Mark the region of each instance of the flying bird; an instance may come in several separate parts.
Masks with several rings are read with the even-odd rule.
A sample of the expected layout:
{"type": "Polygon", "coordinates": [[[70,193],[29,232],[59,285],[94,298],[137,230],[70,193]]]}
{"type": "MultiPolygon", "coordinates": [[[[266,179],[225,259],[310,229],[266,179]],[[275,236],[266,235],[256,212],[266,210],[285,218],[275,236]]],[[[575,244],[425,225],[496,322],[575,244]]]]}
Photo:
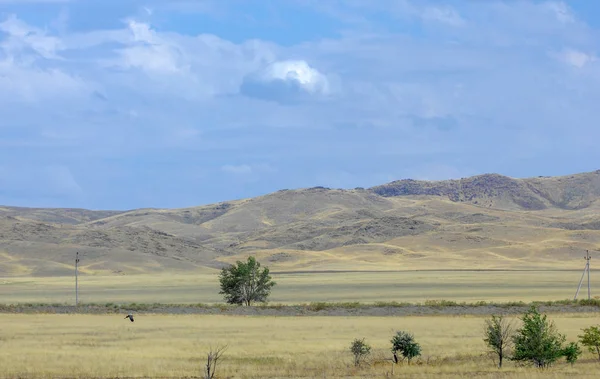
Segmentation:
{"type": "Polygon", "coordinates": [[[131,322],[134,322],[134,318],[132,314],[128,314],[125,318],[125,319],[129,318],[131,322]]]}

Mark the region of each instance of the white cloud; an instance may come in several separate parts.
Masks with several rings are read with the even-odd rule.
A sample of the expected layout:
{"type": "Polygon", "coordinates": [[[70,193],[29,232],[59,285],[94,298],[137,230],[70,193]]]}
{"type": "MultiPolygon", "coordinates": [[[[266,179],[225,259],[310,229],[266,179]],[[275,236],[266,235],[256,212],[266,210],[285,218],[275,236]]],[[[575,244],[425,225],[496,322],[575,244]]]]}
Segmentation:
{"type": "Polygon", "coordinates": [[[426,20],[431,20],[457,27],[465,25],[465,21],[455,9],[447,6],[445,7],[426,7],[419,11],[421,17],[426,20]]]}
{"type": "Polygon", "coordinates": [[[34,102],[77,97],[84,96],[89,89],[84,80],[67,72],[59,65],[66,61],[57,53],[65,48],[61,39],[50,35],[38,28],[30,26],[12,14],[0,24],[0,30],[7,34],[7,37],[0,41],[0,52],[4,53],[4,59],[0,59],[0,98],[5,104],[24,101],[30,104],[34,102]],[[44,66],[38,63],[45,62],[44,66]]]}
{"type": "Polygon", "coordinates": [[[70,98],[74,100],[89,93],[89,87],[82,79],[72,76],[58,69],[54,68],[43,69],[18,65],[11,59],[6,59],[0,62],[0,99],[4,105],[21,101],[29,103],[36,103],[42,101],[49,101],[53,103],[57,100],[70,98]]]}
{"type": "Polygon", "coordinates": [[[170,32],[159,32],[153,29],[150,24],[129,19],[124,29],[102,30],[66,36],[65,42],[69,48],[76,50],[87,49],[98,56],[95,62],[106,83],[116,79],[115,85],[120,87],[127,86],[136,92],[146,92],[155,96],[172,96],[192,101],[205,101],[216,96],[237,93],[245,75],[256,70],[275,58],[273,51],[274,45],[262,41],[252,40],[237,44],[231,42],[210,34],[191,36],[170,32]],[[109,50],[105,47],[115,44],[120,46],[109,50]]]}
{"type": "Polygon", "coordinates": [[[55,37],[49,36],[39,28],[32,27],[20,20],[15,15],[11,15],[7,19],[0,23],[0,30],[8,34],[8,38],[2,41],[0,45],[7,55],[13,58],[17,54],[28,48],[32,50],[38,55],[46,59],[59,59],[57,52],[63,48],[61,40],[55,37]]]}
{"type": "Polygon", "coordinates": [[[561,55],[561,57],[565,63],[577,68],[582,68],[588,64],[595,61],[597,59],[593,55],[589,54],[573,49],[566,49],[561,55]]]}
{"type": "Polygon", "coordinates": [[[117,62],[121,67],[128,68],[139,68],[149,73],[180,73],[188,70],[189,66],[185,61],[185,57],[181,50],[176,45],[161,38],[151,29],[149,25],[131,20],[128,25],[132,40],[130,45],[120,50],[121,59],[117,62]]]}
{"type": "Polygon", "coordinates": [[[565,24],[575,22],[576,18],[570,8],[565,2],[559,1],[548,1],[542,4],[546,6],[555,16],[558,21],[565,24]]]}
{"type": "Polygon", "coordinates": [[[328,82],[326,77],[317,70],[313,68],[305,61],[277,61],[265,69],[259,76],[262,81],[269,82],[279,80],[292,82],[296,83],[305,90],[310,93],[328,93],[328,82]]]}
{"type": "Polygon", "coordinates": [[[281,102],[292,102],[306,100],[318,96],[329,95],[330,89],[328,78],[323,74],[303,60],[283,60],[274,62],[263,68],[246,76],[241,87],[241,92],[247,96],[276,101],[281,102]]]}

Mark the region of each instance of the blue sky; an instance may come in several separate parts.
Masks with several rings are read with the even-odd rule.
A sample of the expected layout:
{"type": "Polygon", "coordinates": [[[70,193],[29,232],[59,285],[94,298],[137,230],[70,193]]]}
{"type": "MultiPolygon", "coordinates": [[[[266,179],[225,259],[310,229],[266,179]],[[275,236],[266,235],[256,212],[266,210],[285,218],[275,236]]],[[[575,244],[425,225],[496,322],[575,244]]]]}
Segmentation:
{"type": "Polygon", "coordinates": [[[494,172],[515,177],[566,174],[599,169],[600,64],[599,59],[600,2],[584,0],[563,1],[291,0],[70,0],[0,0],[0,204],[39,207],[83,207],[93,209],[129,209],[143,207],[184,207],[260,195],[281,189],[318,186],[341,188],[366,187],[404,178],[438,180],[494,172]]]}

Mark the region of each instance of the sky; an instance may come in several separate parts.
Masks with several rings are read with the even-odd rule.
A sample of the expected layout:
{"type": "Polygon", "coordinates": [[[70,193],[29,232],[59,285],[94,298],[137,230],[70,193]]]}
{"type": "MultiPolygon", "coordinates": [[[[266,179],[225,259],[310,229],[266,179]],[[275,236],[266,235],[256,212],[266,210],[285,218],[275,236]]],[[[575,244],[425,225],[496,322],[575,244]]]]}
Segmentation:
{"type": "Polygon", "coordinates": [[[284,189],[320,186],[335,188],[367,187],[407,178],[429,180],[456,179],[490,172],[515,177],[562,175],[599,169],[600,111],[600,1],[455,0],[53,0],[0,0],[0,205],[36,207],[75,207],[93,209],[178,208],[256,196],[284,189]]]}

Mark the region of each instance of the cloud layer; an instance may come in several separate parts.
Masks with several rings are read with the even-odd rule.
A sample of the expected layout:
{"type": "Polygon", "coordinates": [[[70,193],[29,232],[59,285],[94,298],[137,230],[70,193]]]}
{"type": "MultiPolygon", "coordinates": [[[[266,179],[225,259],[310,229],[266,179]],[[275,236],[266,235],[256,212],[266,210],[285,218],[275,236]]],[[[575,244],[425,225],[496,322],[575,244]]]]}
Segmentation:
{"type": "Polygon", "coordinates": [[[252,196],[284,188],[315,186],[364,187],[404,177],[439,179],[491,172],[515,176],[556,175],[597,169],[597,104],[600,99],[600,65],[598,61],[598,26],[588,9],[558,1],[337,1],[296,0],[275,5],[234,6],[232,2],[215,1],[193,2],[42,1],[14,2],[3,0],[4,14],[0,14],[0,143],[0,204],[38,206],[78,206],[92,208],[178,207],[252,196]]]}

